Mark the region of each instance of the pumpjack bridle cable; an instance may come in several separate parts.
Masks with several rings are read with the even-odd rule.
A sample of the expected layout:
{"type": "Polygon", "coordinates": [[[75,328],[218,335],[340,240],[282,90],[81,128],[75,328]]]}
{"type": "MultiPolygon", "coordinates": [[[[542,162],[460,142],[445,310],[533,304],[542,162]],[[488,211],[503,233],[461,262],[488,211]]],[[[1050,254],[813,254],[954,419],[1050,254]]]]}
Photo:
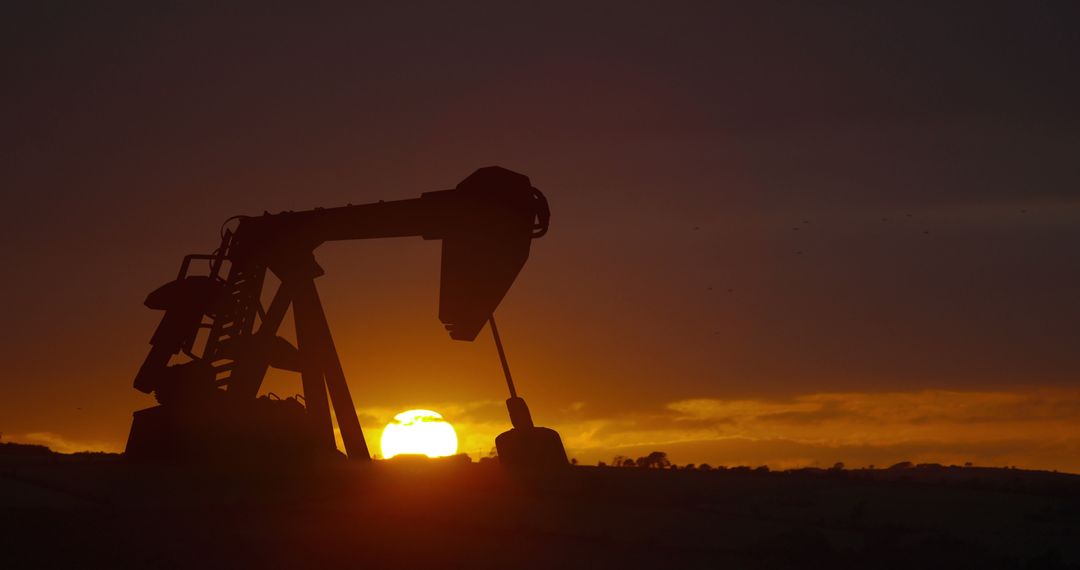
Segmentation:
{"type": "Polygon", "coordinates": [[[505,377],[511,398],[517,398],[517,395],[503,347],[493,313],[489,318],[489,322],[498,354],[505,377]]]}

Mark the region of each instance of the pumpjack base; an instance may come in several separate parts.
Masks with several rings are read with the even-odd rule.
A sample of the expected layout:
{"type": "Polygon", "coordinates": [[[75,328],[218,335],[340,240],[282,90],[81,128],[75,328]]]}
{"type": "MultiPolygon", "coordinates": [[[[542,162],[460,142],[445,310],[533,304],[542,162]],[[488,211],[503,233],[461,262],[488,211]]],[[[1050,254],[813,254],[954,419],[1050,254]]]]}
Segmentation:
{"type": "Polygon", "coordinates": [[[302,405],[294,399],[278,400],[263,398],[238,402],[222,397],[194,403],[162,405],[134,412],[125,454],[128,459],[149,462],[200,463],[264,462],[308,460],[342,455],[335,450],[320,445],[302,405]]]}
{"type": "Polygon", "coordinates": [[[564,446],[558,433],[552,429],[540,427],[517,427],[501,434],[496,438],[496,447],[500,463],[512,468],[533,471],[564,469],[569,466],[564,446]]]}

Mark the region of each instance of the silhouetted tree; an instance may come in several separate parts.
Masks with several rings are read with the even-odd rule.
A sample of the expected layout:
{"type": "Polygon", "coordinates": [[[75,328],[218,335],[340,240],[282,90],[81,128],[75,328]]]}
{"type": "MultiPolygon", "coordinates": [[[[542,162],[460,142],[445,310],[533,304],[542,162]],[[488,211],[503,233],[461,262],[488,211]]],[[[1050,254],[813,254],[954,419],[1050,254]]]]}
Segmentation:
{"type": "Polygon", "coordinates": [[[698,470],[703,471],[711,471],[712,467],[707,463],[702,463],[698,468],[698,470]]]}
{"type": "Polygon", "coordinates": [[[635,462],[634,460],[629,458],[625,458],[621,464],[622,467],[633,467],[635,466],[635,462]]]}
{"type": "Polygon", "coordinates": [[[662,468],[671,467],[672,464],[668,458],[666,452],[653,452],[648,455],[650,462],[658,468],[662,468]]]}
{"type": "Polygon", "coordinates": [[[600,467],[605,467],[608,465],[603,461],[598,461],[597,466],[600,467]]]}
{"type": "Polygon", "coordinates": [[[667,456],[666,452],[654,451],[646,456],[637,458],[635,461],[635,466],[643,468],[654,468],[661,469],[670,467],[671,463],[667,456]]]}
{"type": "Polygon", "coordinates": [[[832,466],[831,470],[834,471],[840,471],[844,470],[845,466],[846,465],[842,462],[837,462],[832,466]]]}

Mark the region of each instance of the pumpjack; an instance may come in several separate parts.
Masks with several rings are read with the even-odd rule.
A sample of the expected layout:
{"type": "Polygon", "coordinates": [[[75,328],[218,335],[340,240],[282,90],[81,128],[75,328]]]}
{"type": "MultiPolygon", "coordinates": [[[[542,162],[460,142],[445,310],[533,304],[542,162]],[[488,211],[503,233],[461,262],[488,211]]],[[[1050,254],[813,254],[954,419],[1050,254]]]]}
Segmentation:
{"type": "Polygon", "coordinates": [[[367,461],[371,458],[314,280],[324,274],[312,252],[327,241],[417,236],[441,242],[442,253],[438,317],[454,340],[473,341],[489,322],[512,396],[507,402],[513,428],[496,440],[502,462],[527,467],[566,465],[566,454],[557,432],[534,426],[526,404],[516,393],[494,321],[494,312],[526,262],[532,241],[547,233],[551,214],[545,196],[523,175],[495,166],[477,170],[453,189],[429,192],[412,199],[229,218],[238,222],[231,228],[223,227],[220,244],[213,253],[186,255],[175,279],[149,294],[144,305],[165,312],[151,339],[151,348],[134,379],[135,390],[155,396],[159,405],[134,412],[125,455],[136,460],[212,460],[338,456],[333,422],[335,418],[348,459],[367,461]],[[258,394],[269,367],[300,373],[302,394],[287,398],[258,394]],[[295,325],[295,345],[277,334],[291,306],[295,325]],[[280,282],[267,307],[261,301],[268,271],[280,282]],[[208,267],[206,274],[194,274],[195,266],[208,267]]]}

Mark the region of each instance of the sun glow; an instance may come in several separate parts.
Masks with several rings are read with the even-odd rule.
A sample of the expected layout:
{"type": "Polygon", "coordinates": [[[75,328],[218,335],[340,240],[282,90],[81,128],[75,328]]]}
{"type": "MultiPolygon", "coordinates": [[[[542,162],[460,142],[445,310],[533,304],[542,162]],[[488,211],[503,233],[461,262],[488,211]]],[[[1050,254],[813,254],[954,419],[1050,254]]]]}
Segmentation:
{"type": "Polygon", "coordinates": [[[396,415],[394,421],[386,426],[381,437],[381,447],[383,458],[388,459],[398,455],[408,454],[423,455],[430,457],[442,457],[454,455],[457,451],[458,445],[455,429],[437,413],[430,410],[409,410],[396,415]]]}

